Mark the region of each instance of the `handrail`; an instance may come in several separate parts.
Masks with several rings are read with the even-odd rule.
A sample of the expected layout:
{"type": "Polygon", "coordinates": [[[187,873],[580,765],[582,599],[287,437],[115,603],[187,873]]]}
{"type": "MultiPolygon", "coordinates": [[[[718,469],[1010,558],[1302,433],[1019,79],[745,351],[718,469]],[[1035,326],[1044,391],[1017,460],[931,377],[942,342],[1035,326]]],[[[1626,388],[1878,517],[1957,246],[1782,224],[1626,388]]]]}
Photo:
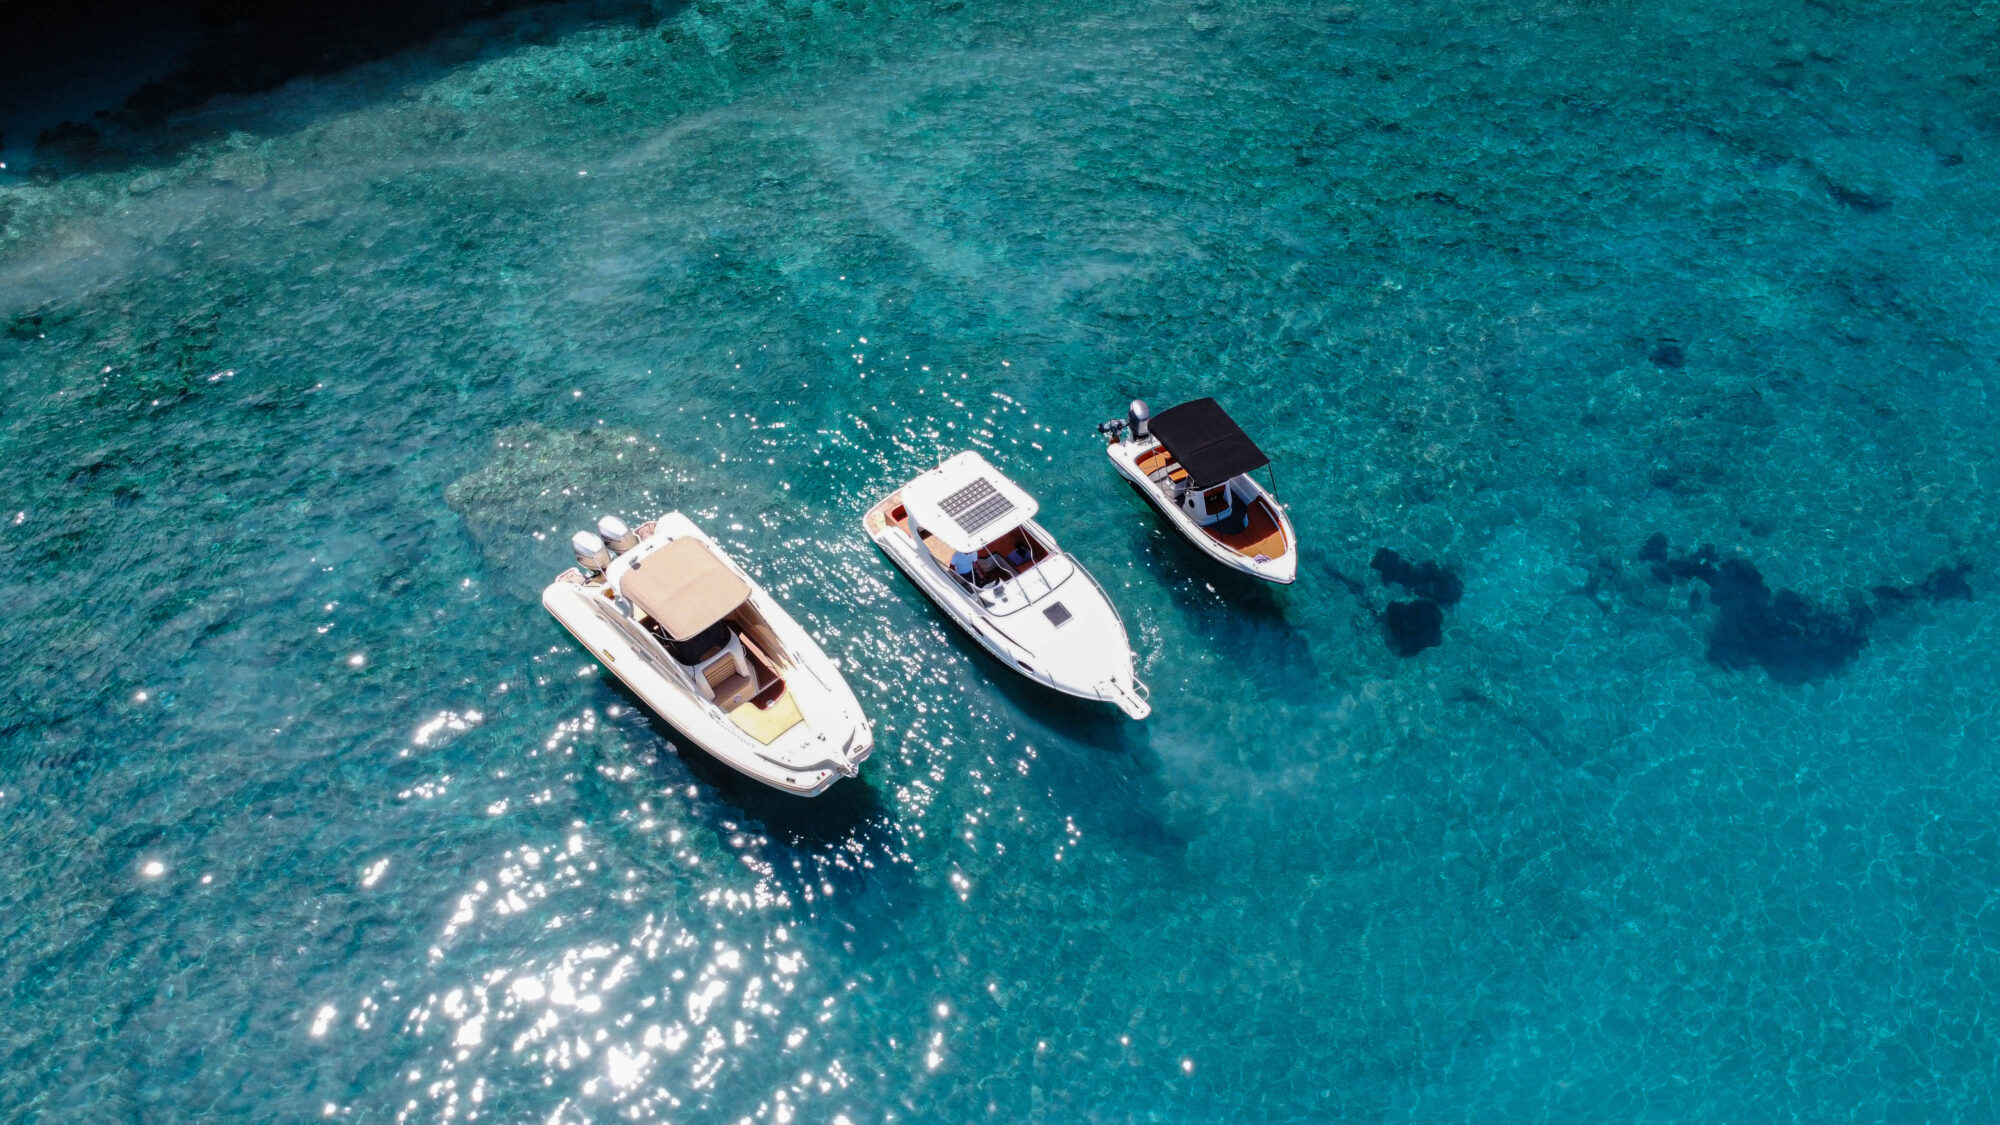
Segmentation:
{"type": "Polygon", "coordinates": [[[1049,560],[1063,553],[1059,547],[1054,545],[1053,537],[1048,537],[1049,550],[1039,558],[1034,557],[1034,551],[1039,542],[1028,530],[1033,520],[1023,522],[1016,530],[1028,540],[1030,560],[1024,567],[1017,569],[1001,555],[995,554],[988,555],[999,568],[1017,582],[1031,571],[1038,572],[1042,580],[1042,590],[1028,599],[1031,603],[1039,596],[1053,592],[1056,584],[1049,580],[1043,566],[1049,560]]]}

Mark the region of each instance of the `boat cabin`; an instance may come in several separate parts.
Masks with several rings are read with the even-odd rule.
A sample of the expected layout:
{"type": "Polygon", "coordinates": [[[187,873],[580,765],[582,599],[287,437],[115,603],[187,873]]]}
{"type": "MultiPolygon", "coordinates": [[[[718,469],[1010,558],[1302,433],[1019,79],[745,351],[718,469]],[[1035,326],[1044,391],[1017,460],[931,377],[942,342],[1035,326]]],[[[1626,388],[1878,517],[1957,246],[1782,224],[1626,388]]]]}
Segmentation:
{"type": "Polygon", "coordinates": [[[1241,533],[1250,520],[1255,496],[1249,489],[1232,488],[1232,481],[1270,463],[1268,458],[1213,398],[1200,398],[1164,411],[1150,419],[1149,428],[1158,445],[1138,460],[1139,467],[1197,525],[1227,536],[1241,533]]]}

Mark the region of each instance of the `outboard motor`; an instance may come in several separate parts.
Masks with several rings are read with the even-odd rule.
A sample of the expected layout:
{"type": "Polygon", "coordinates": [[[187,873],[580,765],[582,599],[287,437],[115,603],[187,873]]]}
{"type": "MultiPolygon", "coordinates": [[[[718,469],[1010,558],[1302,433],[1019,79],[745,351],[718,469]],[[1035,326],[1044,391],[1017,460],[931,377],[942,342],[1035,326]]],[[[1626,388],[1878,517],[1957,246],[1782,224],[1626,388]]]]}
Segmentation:
{"type": "Polygon", "coordinates": [[[606,515],[597,522],[597,535],[612,551],[621,553],[630,550],[638,544],[639,540],[636,534],[618,517],[606,515]]]}
{"type": "Polygon", "coordinates": [[[602,572],[608,568],[612,560],[612,555],[599,536],[587,531],[579,531],[572,537],[572,549],[578,565],[587,571],[602,572]]]}
{"type": "Polygon", "coordinates": [[[1129,404],[1127,420],[1132,436],[1136,439],[1142,439],[1150,436],[1150,410],[1143,400],[1135,399],[1129,404]]]}

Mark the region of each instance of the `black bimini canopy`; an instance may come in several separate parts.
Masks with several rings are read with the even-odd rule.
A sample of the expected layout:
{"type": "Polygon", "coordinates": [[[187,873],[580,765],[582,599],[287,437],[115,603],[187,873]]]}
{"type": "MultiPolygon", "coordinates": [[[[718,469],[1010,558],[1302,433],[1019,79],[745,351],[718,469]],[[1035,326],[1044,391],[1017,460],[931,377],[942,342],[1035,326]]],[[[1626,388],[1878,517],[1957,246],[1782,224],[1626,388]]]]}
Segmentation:
{"type": "Polygon", "coordinates": [[[1193,488],[1209,488],[1269,464],[1269,459],[1212,398],[1201,398],[1164,410],[1150,420],[1150,430],[1188,473],[1193,488]]]}

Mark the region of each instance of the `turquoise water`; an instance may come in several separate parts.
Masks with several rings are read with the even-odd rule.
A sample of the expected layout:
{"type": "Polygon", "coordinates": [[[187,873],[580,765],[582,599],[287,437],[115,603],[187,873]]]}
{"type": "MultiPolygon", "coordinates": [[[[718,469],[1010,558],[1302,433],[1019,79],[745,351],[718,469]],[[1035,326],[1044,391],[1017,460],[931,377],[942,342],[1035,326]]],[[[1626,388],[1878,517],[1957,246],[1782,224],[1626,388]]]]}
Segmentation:
{"type": "Polygon", "coordinates": [[[2000,19],[1989,4],[737,4],[703,1],[655,19],[515,15],[413,55],[180,116],[90,172],[0,187],[1,886],[2,1117],[25,1120],[684,1121],[1977,1121],[1995,1117],[2000,871],[1995,355],[2000,355],[2000,19]],[[715,532],[841,659],[879,730],[864,774],[808,804],[759,791],[694,755],[572,644],[535,601],[577,527],[677,506],[715,532]],[[860,511],[890,486],[961,447],[981,448],[1042,499],[1045,521],[1121,606],[1157,711],[1144,725],[1031,688],[950,629],[860,534],[860,511]],[[1305,547],[1298,586],[1265,589],[1208,567],[1114,477],[1092,428],[1137,394],[1161,405],[1215,393],[1268,450],[1305,547]],[[1427,590],[1443,615],[1439,644],[1393,651],[1383,620],[1427,590]],[[1429,562],[1463,581],[1462,597],[1383,581],[1429,562]]]}

